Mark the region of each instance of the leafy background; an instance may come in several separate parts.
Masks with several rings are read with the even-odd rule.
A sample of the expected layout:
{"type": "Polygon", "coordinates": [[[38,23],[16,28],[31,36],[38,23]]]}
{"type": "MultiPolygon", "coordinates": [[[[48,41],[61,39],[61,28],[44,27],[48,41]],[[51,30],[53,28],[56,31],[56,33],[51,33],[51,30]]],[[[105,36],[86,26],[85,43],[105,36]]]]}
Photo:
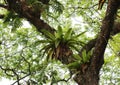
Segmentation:
{"type": "MultiPolygon", "coordinates": [[[[47,84],[54,84],[69,85],[75,84],[70,74],[71,74],[68,68],[74,67],[79,64],[75,64],[78,63],[87,62],[86,58],[82,59],[78,59],[77,54],[81,47],[90,40],[96,37],[98,32],[100,31],[101,22],[105,14],[106,5],[106,3],[101,11],[97,10],[97,3],[99,3],[95,0],[63,0],[65,1],[59,0],[51,0],[50,2],[50,6],[42,5],[36,2],[38,1],[36,0],[30,0],[27,2],[31,5],[38,4],[38,5],[43,7],[45,10],[42,14],[42,19],[43,19],[53,27],[56,28],[57,32],[56,31],[56,36],[54,36],[46,31],[43,32],[47,35],[45,36],[44,37],[41,33],[37,32],[36,28],[33,25],[29,24],[23,24],[27,21],[24,19],[19,19],[17,14],[10,12],[5,11],[7,10],[0,9],[1,14],[2,13],[7,15],[6,16],[4,20],[0,20],[0,62],[1,69],[7,69],[7,71],[0,70],[0,74],[1,78],[3,77],[8,78],[11,80],[16,80],[17,75],[22,78],[28,75],[22,83],[27,81],[28,80],[34,84],[42,85],[47,84]],[[56,61],[55,59],[47,59],[48,54],[52,53],[54,53],[50,51],[55,51],[50,47],[57,47],[62,39],[64,41],[69,43],[70,49],[74,52],[75,62],[70,64],[67,66],[63,65],[60,61],[56,61]],[[25,26],[27,25],[31,25],[29,27],[25,26]],[[17,74],[16,76],[14,72],[18,73],[17,74]],[[65,35],[67,38],[66,40],[65,35]]],[[[119,47],[120,38],[119,40],[120,35],[118,34],[113,37],[111,37],[104,56],[105,56],[105,63],[101,70],[100,75],[100,85],[115,85],[113,84],[119,85],[120,83],[120,50],[119,52],[120,46],[119,47]]],[[[85,52],[82,55],[87,56],[85,52]]],[[[5,3],[1,0],[0,3],[5,3]]]]}

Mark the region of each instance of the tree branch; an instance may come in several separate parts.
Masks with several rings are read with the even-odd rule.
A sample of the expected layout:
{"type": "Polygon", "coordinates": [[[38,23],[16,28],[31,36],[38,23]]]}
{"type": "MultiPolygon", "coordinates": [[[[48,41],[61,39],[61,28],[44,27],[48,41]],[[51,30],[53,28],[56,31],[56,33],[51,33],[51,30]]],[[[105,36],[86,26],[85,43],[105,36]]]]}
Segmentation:
{"type": "Polygon", "coordinates": [[[13,69],[8,68],[4,68],[1,66],[0,65],[0,69],[4,71],[6,75],[13,77],[15,75],[9,74],[6,72],[9,71],[13,72],[13,69]]]}
{"type": "MultiPolygon", "coordinates": [[[[79,55],[82,56],[82,53],[85,49],[87,53],[93,48],[94,48],[97,40],[97,39],[98,38],[96,38],[91,40],[86,44],[85,44],[79,52],[79,55]]],[[[120,22],[115,22],[113,27],[112,30],[111,35],[113,36],[119,33],[120,33],[120,22]]]]}
{"type": "Polygon", "coordinates": [[[28,74],[23,77],[18,79],[12,84],[10,85],[13,85],[17,83],[19,83],[17,82],[29,76],[30,75],[32,74],[28,74]]]}
{"type": "Polygon", "coordinates": [[[120,33],[120,22],[116,22],[115,21],[114,26],[112,30],[111,35],[113,36],[119,33],[120,33]]]}
{"type": "Polygon", "coordinates": [[[82,56],[82,53],[85,49],[87,54],[94,46],[95,48],[95,45],[97,38],[90,40],[87,44],[83,46],[79,53],[80,56],[82,56]]]}
{"type": "Polygon", "coordinates": [[[120,4],[120,1],[118,0],[109,0],[107,9],[105,18],[104,18],[101,28],[101,32],[99,34],[98,38],[96,42],[95,47],[93,54],[91,63],[90,68],[94,71],[92,72],[96,72],[93,74],[98,75],[100,70],[100,69],[102,66],[104,62],[104,55],[105,49],[107,45],[108,41],[110,37],[110,34],[112,30],[112,28],[114,24],[114,19],[116,15],[118,8],[120,4]]]}
{"type": "Polygon", "coordinates": [[[55,29],[53,28],[42,20],[42,19],[39,18],[41,17],[37,17],[34,15],[39,14],[40,14],[39,10],[38,12],[34,11],[35,9],[31,7],[27,4],[25,0],[18,0],[20,1],[16,0],[7,0],[7,2],[9,6],[9,10],[14,10],[19,16],[27,19],[30,23],[34,25],[39,32],[43,32],[40,30],[45,29],[50,32],[53,33],[54,33],[55,29]]]}

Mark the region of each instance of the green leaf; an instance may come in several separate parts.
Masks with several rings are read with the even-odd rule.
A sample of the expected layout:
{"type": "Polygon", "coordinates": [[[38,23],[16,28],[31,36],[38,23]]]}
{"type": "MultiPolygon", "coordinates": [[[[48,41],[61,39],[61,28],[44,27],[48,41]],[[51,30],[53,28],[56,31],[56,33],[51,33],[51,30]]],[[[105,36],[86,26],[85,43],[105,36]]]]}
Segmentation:
{"type": "Polygon", "coordinates": [[[48,56],[47,56],[49,60],[52,60],[52,56],[54,52],[51,48],[48,53],[48,56]]]}
{"type": "Polygon", "coordinates": [[[79,51],[78,47],[73,44],[72,44],[70,45],[69,46],[69,47],[75,49],[78,53],[79,51]]]}
{"type": "Polygon", "coordinates": [[[85,31],[81,33],[72,37],[72,38],[76,38],[75,39],[79,37],[85,33],[87,32],[85,31]]]}
{"type": "Polygon", "coordinates": [[[40,52],[43,51],[46,53],[52,48],[52,45],[48,44],[50,45],[43,46],[40,51],[40,52]]]}
{"type": "Polygon", "coordinates": [[[67,65],[67,67],[71,69],[75,69],[80,67],[81,61],[77,61],[73,62],[67,65]]]}
{"type": "Polygon", "coordinates": [[[70,39],[66,41],[66,43],[68,46],[71,45],[78,45],[82,46],[86,44],[85,43],[77,39],[75,39],[71,37],[70,39]]]}
{"type": "Polygon", "coordinates": [[[82,59],[78,54],[74,54],[73,57],[77,60],[81,61],[82,59]]]}
{"type": "Polygon", "coordinates": [[[51,40],[55,40],[55,38],[54,34],[53,34],[48,31],[44,29],[41,30],[41,31],[46,37],[47,38],[51,40]]]}
{"type": "Polygon", "coordinates": [[[64,36],[64,40],[66,40],[70,39],[70,38],[72,34],[72,28],[69,28],[65,34],[64,36]]]}
{"type": "Polygon", "coordinates": [[[64,35],[63,34],[62,27],[60,26],[58,26],[58,28],[57,32],[60,37],[64,35]]]}
{"type": "Polygon", "coordinates": [[[85,49],[82,53],[83,62],[89,62],[89,60],[92,54],[92,52],[88,52],[87,54],[85,49]]]}
{"type": "Polygon", "coordinates": [[[56,40],[55,43],[55,47],[57,48],[60,43],[60,40],[56,40]]]}
{"type": "Polygon", "coordinates": [[[85,49],[82,53],[83,62],[86,62],[87,60],[87,56],[86,51],[85,49]]]}

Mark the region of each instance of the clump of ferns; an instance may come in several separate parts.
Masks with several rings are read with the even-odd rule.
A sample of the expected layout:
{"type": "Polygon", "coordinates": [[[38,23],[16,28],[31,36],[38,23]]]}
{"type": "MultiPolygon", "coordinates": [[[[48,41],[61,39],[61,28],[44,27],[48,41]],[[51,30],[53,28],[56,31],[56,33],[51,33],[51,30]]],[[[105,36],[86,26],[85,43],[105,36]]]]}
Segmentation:
{"type": "Polygon", "coordinates": [[[85,33],[86,32],[83,32],[79,34],[75,35],[75,34],[72,28],[70,28],[66,31],[67,32],[63,31],[63,27],[62,29],[59,25],[57,31],[53,34],[49,32],[46,30],[42,30],[43,34],[47,37],[43,40],[41,40],[39,41],[45,44],[46,44],[46,45],[42,47],[41,51],[42,51],[44,50],[45,51],[43,52],[47,54],[47,58],[53,59],[57,59],[61,61],[65,62],[64,60],[68,60],[68,57],[73,55],[74,52],[73,51],[79,52],[77,51],[79,51],[78,46],[82,45],[81,46],[85,44],[81,41],[80,41],[79,37],[85,33]],[[66,56],[66,59],[65,58],[66,56]]]}

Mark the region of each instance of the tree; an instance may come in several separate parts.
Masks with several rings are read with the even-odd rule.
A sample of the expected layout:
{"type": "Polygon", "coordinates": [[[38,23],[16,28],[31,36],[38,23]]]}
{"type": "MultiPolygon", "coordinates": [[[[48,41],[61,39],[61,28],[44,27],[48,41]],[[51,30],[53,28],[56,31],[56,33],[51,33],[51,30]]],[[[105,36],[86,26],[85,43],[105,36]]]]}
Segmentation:
{"type": "Polygon", "coordinates": [[[107,47],[108,42],[111,37],[119,33],[120,29],[119,28],[120,25],[119,20],[119,14],[118,8],[119,10],[120,0],[109,0],[107,3],[107,8],[104,8],[103,13],[98,12],[97,8],[98,6],[97,1],[94,2],[91,0],[87,2],[85,1],[79,1],[67,0],[63,1],[53,0],[1,0],[0,4],[1,10],[0,19],[1,17],[1,36],[0,34],[1,40],[1,52],[0,57],[2,62],[0,65],[1,70],[0,75],[9,78],[16,80],[13,84],[17,83],[19,85],[23,84],[23,80],[29,85],[42,85],[48,83],[52,85],[61,82],[66,82],[75,81],[79,85],[98,85],[99,81],[99,74],[102,67],[104,63],[104,58],[105,50],[107,47]],[[75,23],[70,19],[76,17],[82,19],[83,22],[79,22],[81,26],[75,25],[73,26],[70,24],[75,23]],[[91,39],[87,38],[88,31],[95,34],[91,39]],[[24,24],[27,20],[31,25],[31,27],[25,27],[24,24]],[[104,15],[104,18],[101,23],[99,19],[103,18],[104,15]],[[64,72],[60,70],[63,68],[64,72]],[[59,75],[64,75],[64,79],[63,77],[59,75]],[[105,13],[105,9],[107,9],[106,11],[105,13]]]}

